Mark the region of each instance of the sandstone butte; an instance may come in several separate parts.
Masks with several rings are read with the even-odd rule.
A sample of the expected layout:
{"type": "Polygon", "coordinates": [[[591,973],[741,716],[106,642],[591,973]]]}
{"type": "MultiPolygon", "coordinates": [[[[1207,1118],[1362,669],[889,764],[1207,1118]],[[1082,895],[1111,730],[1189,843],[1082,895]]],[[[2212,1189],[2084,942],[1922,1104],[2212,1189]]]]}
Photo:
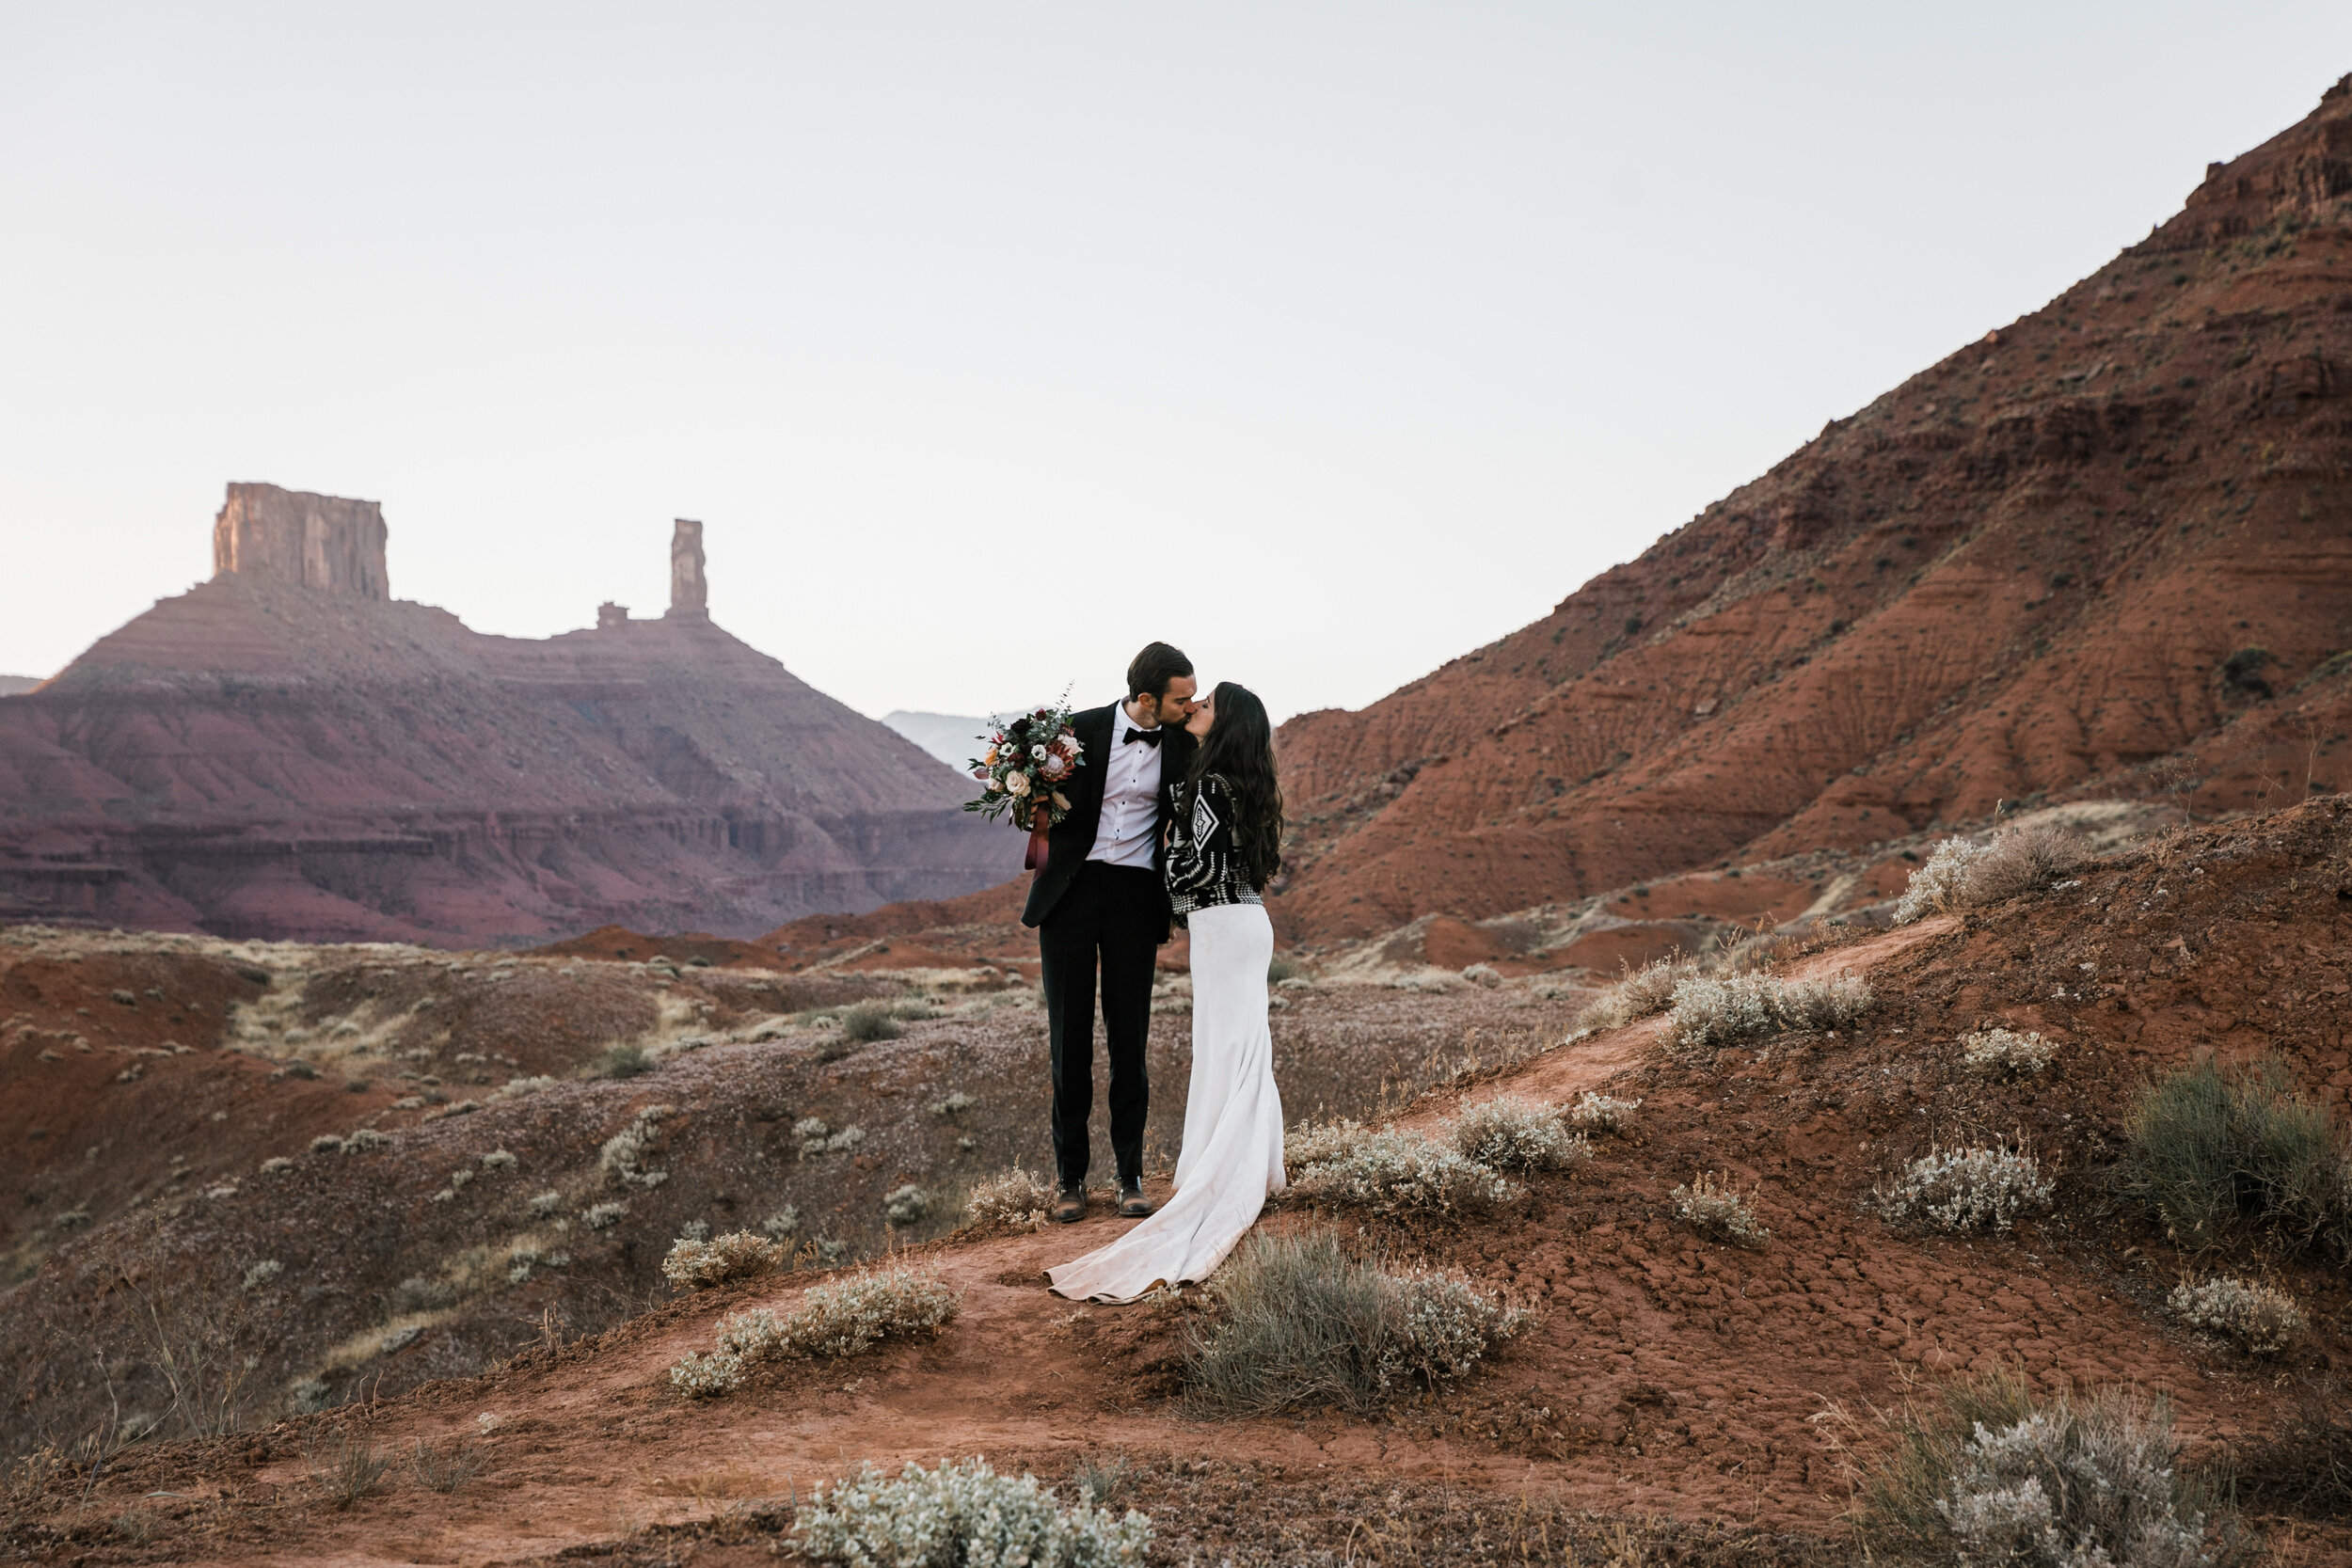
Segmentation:
{"type": "Polygon", "coordinates": [[[1658,879],[1820,849],[1854,849],[1988,816],[1998,805],[2169,793],[2202,816],[2352,785],[2344,651],[2352,639],[2352,76],[2300,123],[2233,161],[2211,166],[2181,213],[2055,300],[1911,378],[1529,625],[1362,709],[1298,715],[1279,735],[1296,832],[1276,920],[1287,937],[1316,942],[1367,937],[1436,911],[1477,920],[1658,879]]]}
{"type": "Polygon", "coordinates": [[[0,919],[58,918],[247,937],[504,945],[572,934],[609,921],[751,935],[797,915],[966,893],[998,881],[1018,864],[1020,844],[961,812],[963,781],[895,733],[836,703],[709,620],[700,523],[679,521],[673,543],[673,607],[658,620],[607,603],[595,627],[537,641],[478,635],[443,610],[391,598],[379,505],[235,483],[215,526],[215,577],[123,625],[31,693],[0,697],[0,919]]]}

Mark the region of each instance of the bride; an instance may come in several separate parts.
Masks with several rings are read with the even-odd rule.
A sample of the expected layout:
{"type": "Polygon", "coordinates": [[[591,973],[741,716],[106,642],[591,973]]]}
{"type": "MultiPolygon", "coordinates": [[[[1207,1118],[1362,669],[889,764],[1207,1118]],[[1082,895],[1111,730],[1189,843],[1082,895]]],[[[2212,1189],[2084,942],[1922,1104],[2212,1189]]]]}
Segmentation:
{"type": "Polygon", "coordinates": [[[1260,894],[1279,867],[1282,813],[1267,711],[1255,693],[1225,681],[1194,712],[1184,728],[1198,742],[1187,775],[1177,783],[1166,854],[1166,878],[1176,920],[1189,928],[1193,996],[1191,1076],[1174,1196],[1155,1213],[1106,1246],[1047,1271],[1054,1291],[1071,1299],[1131,1303],[1159,1286],[1205,1279],[1255,1222],[1269,1193],[1283,1188],[1283,1116],[1272,1068],[1266,988],[1274,937],[1260,894]]]}

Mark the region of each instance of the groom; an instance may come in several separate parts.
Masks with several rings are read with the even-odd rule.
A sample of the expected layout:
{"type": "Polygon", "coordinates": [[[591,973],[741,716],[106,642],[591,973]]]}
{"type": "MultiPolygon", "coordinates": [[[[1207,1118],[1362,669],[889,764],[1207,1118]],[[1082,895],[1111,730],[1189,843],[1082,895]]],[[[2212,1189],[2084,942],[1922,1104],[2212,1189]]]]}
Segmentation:
{"type": "Polygon", "coordinates": [[[1140,1218],[1152,1212],[1141,1187],[1141,1158],[1149,1099],[1145,1055],[1156,950],[1171,934],[1171,911],[1162,874],[1163,832],[1173,787],[1190,762],[1193,740],[1182,727],[1193,711],[1197,686],[1191,662],[1177,648],[1155,641],[1128,666],[1124,702],[1075,713],[1071,724],[1083,748],[1078,770],[1064,789],[1071,810],[1050,832],[1047,864],[1034,879],[1022,921],[1039,929],[1053,1082],[1052,1133],[1059,1187],[1053,1217],[1067,1224],[1084,1217],[1089,1152],[1088,1122],[1093,1101],[1093,1019],[1098,958],[1109,1064],[1108,1106],[1121,1215],[1140,1218]]]}

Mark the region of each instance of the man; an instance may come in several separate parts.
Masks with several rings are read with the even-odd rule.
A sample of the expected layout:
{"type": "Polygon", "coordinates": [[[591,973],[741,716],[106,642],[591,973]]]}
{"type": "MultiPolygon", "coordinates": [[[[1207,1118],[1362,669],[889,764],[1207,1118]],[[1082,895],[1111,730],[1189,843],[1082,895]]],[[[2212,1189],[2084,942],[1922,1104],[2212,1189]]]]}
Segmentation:
{"type": "Polygon", "coordinates": [[[1059,1189],[1053,1217],[1067,1224],[1084,1217],[1089,1153],[1089,1120],[1093,1100],[1093,1020],[1098,959],[1109,1069],[1107,1099],[1120,1215],[1141,1218],[1152,1212],[1143,1194],[1141,1162],[1149,1098],[1145,1055],[1156,949],[1169,939],[1172,916],[1162,871],[1163,835],[1172,787],[1189,764],[1193,740],[1184,730],[1198,690],[1193,665],[1178,649],[1155,641],[1141,651],[1128,668],[1124,702],[1075,713],[1071,722],[1082,748],[1079,768],[1064,790],[1072,808],[1050,833],[1047,864],[1034,879],[1022,920],[1039,930],[1053,1084],[1052,1134],[1059,1189]]]}

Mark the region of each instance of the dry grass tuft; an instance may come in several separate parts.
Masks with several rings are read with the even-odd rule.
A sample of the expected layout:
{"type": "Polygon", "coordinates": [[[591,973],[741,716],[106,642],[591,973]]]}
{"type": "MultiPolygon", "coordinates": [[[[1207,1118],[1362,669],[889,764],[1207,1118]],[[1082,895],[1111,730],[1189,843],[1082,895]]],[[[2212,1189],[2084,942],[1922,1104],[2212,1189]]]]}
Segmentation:
{"type": "Polygon", "coordinates": [[[675,1243],[662,1264],[662,1274],[675,1286],[687,1289],[704,1289],[735,1279],[755,1276],[783,1267],[789,1258],[788,1249],[780,1243],[748,1232],[733,1232],[710,1241],[682,1238],[675,1243]]]}
{"type": "Polygon", "coordinates": [[[1770,1243],[1772,1232],[1761,1225],[1747,1201],[1726,1177],[1719,1187],[1708,1173],[1700,1173],[1690,1186],[1677,1186],[1671,1196],[1677,1205],[1677,1216],[1704,1236],[1753,1250],[1763,1250],[1770,1243]]]}
{"type": "Polygon", "coordinates": [[[1048,1224],[1055,1193],[1046,1180],[1018,1165],[973,1188],[964,1206],[964,1228],[981,1229],[1040,1230],[1048,1224]]]}
{"type": "Polygon", "coordinates": [[[1913,875],[1894,914],[1898,924],[1911,923],[1927,915],[1991,904],[2042,890],[2059,880],[2085,858],[2081,845],[2067,833],[2045,824],[2003,830],[1983,845],[1957,836],[1940,842],[1913,875]]]}
{"type": "Polygon", "coordinates": [[[1677,985],[1701,974],[1697,961],[1677,956],[1652,961],[1638,971],[1629,971],[1621,964],[1621,977],[1601,991],[1579,1015],[1576,1025],[1581,1030],[1614,1028],[1658,1013],[1669,1006],[1677,985]]]}

